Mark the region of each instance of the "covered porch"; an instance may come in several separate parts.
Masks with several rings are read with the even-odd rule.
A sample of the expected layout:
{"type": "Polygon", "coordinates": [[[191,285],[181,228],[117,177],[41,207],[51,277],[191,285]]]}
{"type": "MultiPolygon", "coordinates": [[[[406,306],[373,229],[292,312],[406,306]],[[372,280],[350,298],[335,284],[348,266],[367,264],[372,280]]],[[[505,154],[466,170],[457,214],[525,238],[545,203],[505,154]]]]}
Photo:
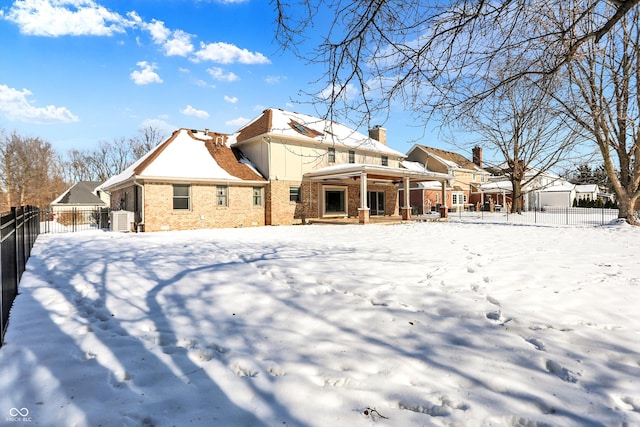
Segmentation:
{"type": "Polygon", "coordinates": [[[432,181],[440,182],[444,198],[447,180],[452,179],[449,175],[425,171],[421,172],[402,168],[365,164],[342,164],[319,169],[305,174],[304,178],[311,184],[316,184],[320,187],[317,191],[318,221],[349,219],[354,220],[357,216],[357,222],[363,224],[388,221],[393,217],[398,221],[406,221],[411,219],[411,209],[409,191],[412,183],[432,181]],[[394,202],[398,209],[394,208],[392,213],[389,204],[389,192],[393,192],[394,202]],[[397,200],[399,187],[404,189],[402,200],[397,200]],[[357,215],[351,215],[352,211],[357,211],[357,215]]]}

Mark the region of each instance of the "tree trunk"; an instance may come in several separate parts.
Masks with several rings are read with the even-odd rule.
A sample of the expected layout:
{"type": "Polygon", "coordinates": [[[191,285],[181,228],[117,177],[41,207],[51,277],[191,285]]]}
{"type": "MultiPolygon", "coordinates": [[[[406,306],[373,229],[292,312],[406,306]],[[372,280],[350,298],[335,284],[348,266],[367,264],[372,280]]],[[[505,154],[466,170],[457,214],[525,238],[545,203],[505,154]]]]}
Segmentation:
{"type": "Polygon", "coordinates": [[[521,214],[523,209],[523,204],[522,185],[521,181],[517,179],[512,179],[512,200],[511,213],[516,213],[521,214]]]}
{"type": "Polygon", "coordinates": [[[640,224],[639,219],[635,216],[636,204],[639,196],[631,197],[625,194],[618,194],[618,206],[619,210],[618,219],[625,219],[629,224],[638,226],[640,224]]]}

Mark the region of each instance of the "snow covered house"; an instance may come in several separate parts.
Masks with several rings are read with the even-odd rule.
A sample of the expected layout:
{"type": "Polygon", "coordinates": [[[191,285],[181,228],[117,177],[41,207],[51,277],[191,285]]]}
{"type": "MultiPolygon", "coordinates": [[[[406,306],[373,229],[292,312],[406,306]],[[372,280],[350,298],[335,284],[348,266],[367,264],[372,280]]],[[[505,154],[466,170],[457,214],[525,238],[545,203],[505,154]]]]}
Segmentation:
{"type": "Polygon", "coordinates": [[[406,156],[386,145],[386,129],[379,127],[372,129],[367,136],[335,122],[279,109],[268,109],[233,135],[185,129],[179,130],[120,174],[109,179],[100,187],[111,193],[111,208],[135,212],[135,225],[143,225],[145,231],[292,224],[320,218],[353,218],[366,224],[372,216],[400,216],[407,220],[411,214],[409,200],[399,200],[398,189],[426,181],[436,182],[438,186],[452,177],[446,174],[423,170],[418,171],[401,167],[400,162],[406,156]]]}
{"type": "Polygon", "coordinates": [[[415,183],[410,190],[410,204],[415,207],[419,213],[427,213],[432,209],[436,209],[442,205],[458,212],[480,201],[479,186],[488,181],[490,173],[482,168],[482,150],[479,146],[473,149],[472,160],[468,160],[462,154],[417,144],[407,152],[407,159],[402,162],[402,166],[417,171],[434,172],[451,176],[444,190],[438,186],[428,182],[415,183]]]}
{"type": "Polygon", "coordinates": [[[49,204],[53,213],[58,215],[64,212],[69,212],[75,209],[88,210],[106,208],[109,203],[109,196],[99,189],[101,182],[97,181],[79,181],[65,191],[53,201],[49,204]]]}
{"type": "Polygon", "coordinates": [[[605,197],[601,197],[601,192],[597,184],[575,184],[576,199],[580,200],[595,201],[599,199],[605,197]]]}
{"type": "Polygon", "coordinates": [[[145,231],[176,230],[223,227],[255,226],[264,225],[266,179],[259,173],[239,150],[231,147],[232,136],[213,132],[180,129],[117,176],[110,177],[100,188],[110,193],[111,209],[133,211],[136,225],[142,226],[145,231]]]}
{"type": "Polygon", "coordinates": [[[419,182],[444,182],[451,177],[447,174],[424,170],[420,171],[404,168],[400,163],[407,156],[387,146],[386,129],[378,126],[370,130],[367,136],[336,122],[293,112],[270,108],[238,131],[233,147],[238,148],[250,159],[263,176],[267,178],[265,205],[265,224],[290,224],[303,222],[307,219],[345,217],[358,218],[359,222],[366,223],[374,216],[396,216],[400,214],[407,220],[412,213],[408,198],[400,200],[398,188],[406,188],[419,182]]]}
{"type": "MultiPolygon", "coordinates": [[[[537,209],[547,206],[560,207],[571,207],[576,195],[576,190],[574,185],[568,182],[558,175],[550,171],[545,171],[535,168],[529,168],[525,171],[522,188],[523,202],[523,209],[526,211],[537,209]]],[[[484,184],[479,187],[481,198],[483,202],[490,197],[495,201],[504,205],[511,202],[512,196],[512,184],[506,176],[496,176],[490,178],[489,182],[484,184]]]]}

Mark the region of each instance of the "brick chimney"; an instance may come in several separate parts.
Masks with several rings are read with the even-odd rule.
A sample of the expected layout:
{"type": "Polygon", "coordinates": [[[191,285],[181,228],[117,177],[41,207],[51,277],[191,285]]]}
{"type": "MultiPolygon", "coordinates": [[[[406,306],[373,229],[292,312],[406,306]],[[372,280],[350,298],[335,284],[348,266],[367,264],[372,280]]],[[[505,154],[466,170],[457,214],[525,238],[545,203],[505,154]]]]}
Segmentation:
{"type": "Polygon", "coordinates": [[[386,129],[380,126],[381,125],[377,125],[370,129],[369,132],[369,137],[376,140],[385,145],[387,144],[386,139],[386,129]]]}
{"type": "Polygon", "coordinates": [[[479,146],[475,146],[472,151],[472,159],[473,163],[477,165],[478,167],[482,167],[482,148],[479,146]]]}

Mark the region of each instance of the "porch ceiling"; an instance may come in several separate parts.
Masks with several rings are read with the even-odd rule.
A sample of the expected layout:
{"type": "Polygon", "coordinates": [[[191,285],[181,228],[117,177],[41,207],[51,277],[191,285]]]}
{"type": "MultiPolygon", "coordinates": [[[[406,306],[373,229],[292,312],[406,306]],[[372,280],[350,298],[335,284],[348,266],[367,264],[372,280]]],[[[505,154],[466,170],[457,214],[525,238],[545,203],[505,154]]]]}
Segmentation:
{"type": "Polygon", "coordinates": [[[304,177],[313,180],[340,179],[347,179],[356,177],[360,177],[363,173],[367,175],[367,179],[376,180],[385,180],[392,181],[403,180],[407,177],[410,182],[414,182],[437,181],[442,182],[454,178],[449,175],[432,172],[419,172],[406,169],[383,166],[363,164],[347,164],[345,165],[337,165],[319,169],[305,174],[304,177]]]}

